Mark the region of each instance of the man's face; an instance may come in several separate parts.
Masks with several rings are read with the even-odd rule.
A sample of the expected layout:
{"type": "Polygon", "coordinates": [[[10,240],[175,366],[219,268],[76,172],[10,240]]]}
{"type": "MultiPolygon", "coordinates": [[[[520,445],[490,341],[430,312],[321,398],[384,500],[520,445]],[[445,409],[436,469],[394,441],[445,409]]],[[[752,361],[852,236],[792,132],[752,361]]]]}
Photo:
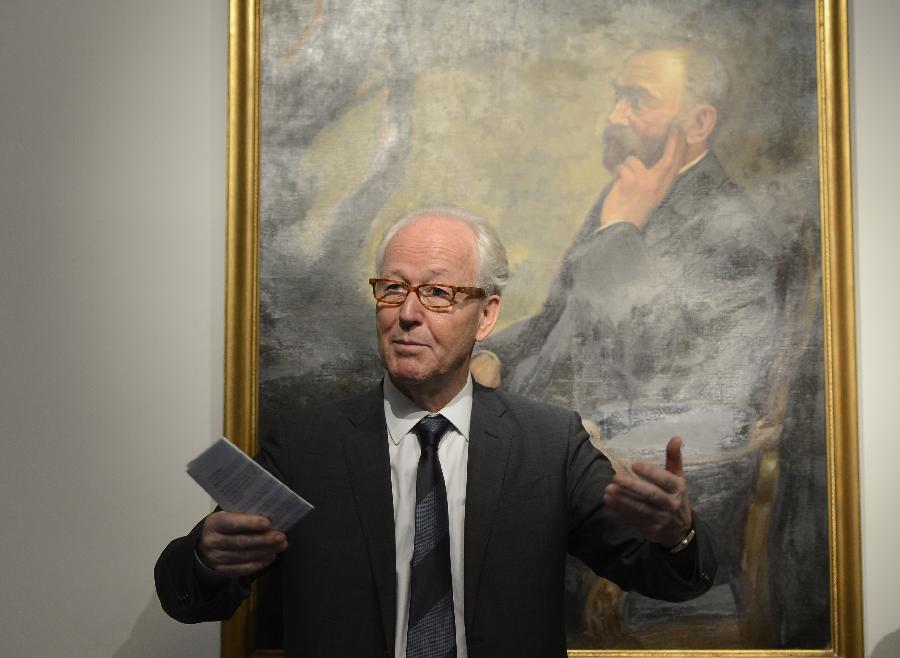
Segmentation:
{"type": "Polygon", "coordinates": [[[603,133],[603,163],[611,172],[629,156],[635,156],[650,168],[661,158],[670,127],[678,118],[681,111],[685,81],[684,58],[677,50],[656,50],[637,53],[626,61],[613,83],[615,94],[614,105],[607,118],[608,124],[603,133]]]}
{"type": "MultiPolygon", "coordinates": [[[[436,312],[423,307],[414,293],[410,293],[401,306],[376,305],[376,322],[379,350],[384,364],[394,383],[408,395],[417,390],[434,391],[449,391],[452,396],[462,387],[468,374],[470,357],[475,342],[485,339],[493,327],[499,308],[499,297],[469,298],[460,293],[457,298],[462,300],[445,312],[436,312]]],[[[478,273],[478,254],[473,231],[460,220],[444,216],[424,216],[403,227],[392,239],[385,250],[379,276],[415,285],[426,283],[439,283],[457,286],[475,286],[478,273]]]]}

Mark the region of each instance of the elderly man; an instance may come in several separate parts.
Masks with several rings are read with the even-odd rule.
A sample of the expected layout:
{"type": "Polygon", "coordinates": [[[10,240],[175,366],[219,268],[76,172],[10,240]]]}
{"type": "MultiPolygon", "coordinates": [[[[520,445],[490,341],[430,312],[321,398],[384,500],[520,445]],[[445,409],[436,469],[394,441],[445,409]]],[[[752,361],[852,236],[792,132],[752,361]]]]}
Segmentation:
{"type": "Polygon", "coordinates": [[[168,614],[184,622],[226,619],[247,594],[247,581],[278,559],[283,576],[286,656],[297,656],[546,658],[566,655],[562,607],[566,551],[623,587],[673,601],[694,597],[709,587],[716,568],[709,531],[692,512],[681,472],[680,438],[670,440],[666,467],[636,464],[633,475],[614,475],[607,459],[592,446],[576,414],[474,384],[469,371],[473,346],[488,337],[497,319],[507,273],[506,252],[487,223],[461,214],[437,209],[402,219],[388,231],[377,254],[378,278],[372,279],[378,346],[386,372],[382,384],[357,398],[306,411],[297,425],[262,442],[259,462],[316,506],[315,512],[286,533],[273,529],[264,517],[217,511],[164,550],[156,566],[157,591],[168,614]]]}
{"type": "MultiPolygon", "coordinates": [[[[758,216],[745,195],[725,173],[711,147],[726,109],[730,84],[724,65],[709,51],[688,43],[674,42],[642,49],[628,57],[613,81],[614,99],[603,135],[603,162],[613,175],[564,259],[541,312],[507,330],[486,344],[503,365],[503,388],[570,407],[595,424],[609,448],[626,458],[646,451],[664,427],[691,424],[691,456],[701,461],[714,461],[746,447],[753,422],[766,414],[769,369],[776,355],[788,279],[778,264],[785,242],[767,220],[758,216]]],[[[755,468],[749,464],[709,471],[703,477],[709,501],[718,501],[710,516],[723,540],[722,589],[738,585],[743,516],[734,510],[746,509],[746,497],[755,468]]]]}

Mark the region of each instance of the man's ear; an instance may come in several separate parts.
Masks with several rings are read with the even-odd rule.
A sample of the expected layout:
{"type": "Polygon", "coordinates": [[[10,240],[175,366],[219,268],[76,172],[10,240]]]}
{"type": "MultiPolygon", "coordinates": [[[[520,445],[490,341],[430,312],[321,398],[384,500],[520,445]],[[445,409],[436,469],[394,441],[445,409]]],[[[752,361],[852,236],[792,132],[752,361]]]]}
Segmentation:
{"type": "Polygon", "coordinates": [[[712,105],[706,104],[699,104],[692,108],[689,112],[683,124],[686,142],[689,146],[706,143],[714,131],[717,122],[718,114],[716,109],[712,105]]]}
{"type": "Polygon", "coordinates": [[[501,301],[499,295],[491,295],[483,302],[479,312],[479,326],[475,338],[477,342],[481,342],[489,336],[493,329],[499,316],[501,301]]]}

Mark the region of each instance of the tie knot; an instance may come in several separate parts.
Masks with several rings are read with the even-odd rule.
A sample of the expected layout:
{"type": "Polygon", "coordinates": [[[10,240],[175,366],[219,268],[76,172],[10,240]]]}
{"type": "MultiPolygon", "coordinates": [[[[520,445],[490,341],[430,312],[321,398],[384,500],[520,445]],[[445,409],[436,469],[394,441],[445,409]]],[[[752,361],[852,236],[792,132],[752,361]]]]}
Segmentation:
{"type": "Polygon", "coordinates": [[[434,448],[451,425],[450,421],[441,415],[437,414],[424,417],[414,426],[412,431],[416,434],[422,448],[434,448]]]}

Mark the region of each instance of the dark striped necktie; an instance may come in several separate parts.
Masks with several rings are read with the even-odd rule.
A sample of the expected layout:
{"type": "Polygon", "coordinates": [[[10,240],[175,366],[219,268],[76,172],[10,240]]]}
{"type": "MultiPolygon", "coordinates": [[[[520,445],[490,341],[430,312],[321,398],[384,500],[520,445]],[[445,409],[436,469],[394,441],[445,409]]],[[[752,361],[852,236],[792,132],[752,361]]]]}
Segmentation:
{"type": "Polygon", "coordinates": [[[449,524],[446,489],[437,453],[439,441],[452,424],[440,414],[423,418],[412,430],[419,439],[421,451],[416,480],[415,533],[411,574],[410,595],[406,658],[456,658],[456,643],[451,574],[449,524]]]}

